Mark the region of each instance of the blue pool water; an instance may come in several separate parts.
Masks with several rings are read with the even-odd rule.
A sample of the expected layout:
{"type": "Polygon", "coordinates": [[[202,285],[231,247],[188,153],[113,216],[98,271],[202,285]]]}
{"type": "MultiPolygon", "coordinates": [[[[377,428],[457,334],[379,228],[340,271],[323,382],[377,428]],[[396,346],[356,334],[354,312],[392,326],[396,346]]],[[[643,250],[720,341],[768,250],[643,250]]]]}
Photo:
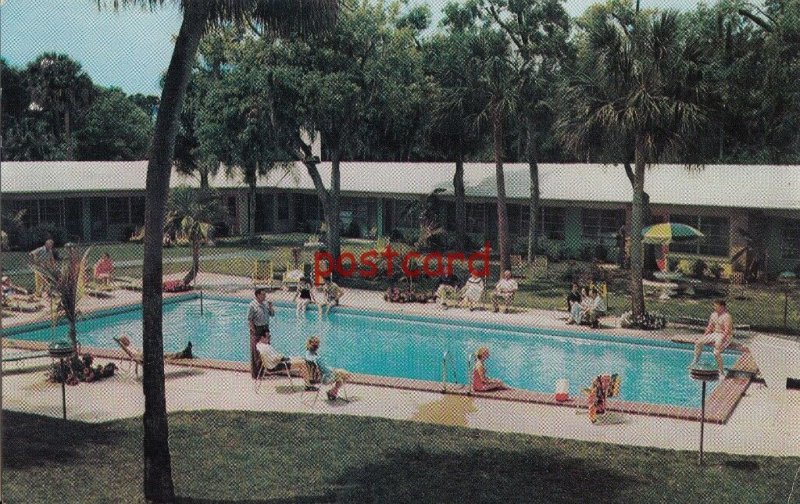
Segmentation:
{"type": "MultiPolygon", "coordinates": [[[[467,354],[486,344],[492,353],[487,363],[488,374],[518,388],[553,394],[557,378],[569,379],[570,394],[577,395],[597,374],[616,373],[622,376],[621,399],[630,401],[696,407],[700,406],[700,385],[689,378],[687,367],[693,355],[690,346],[642,340],[619,341],[597,332],[582,337],[574,333],[452,321],[341,309],[318,321],[317,310],[309,310],[304,319],[295,319],[293,306],[279,305],[270,323],[273,346],[286,355],[302,355],[306,338],[317,333],[322,339],[321,353],[334,365],[357,373],[437,381],[441,380],[440,364],[445,350],[451,355],[456,369],[450,372],[450,381],[466,382],[467,354]]],[[[203,316],[197,299],[164,304],[164,331],[165,351],[180,351],[190,339],[196,356],[235,361],[248,361],[247,300],[205,299],[203,316]]],[[[77,329],[81,345],[115,348],[112,337],[127,332],[135,346],[141,347],[142,335],[141,310],[134,310],[80,321],[77,329]]],[[[58,326],[54,333],[48,328],[18,333],[12,338],[45,341],[66,338],[66,326],[58,326]]],[[[734,352],[725,352],[724,365],[731,366],[739,356],[734,352]]],[[[707,349],[702,360],[712,363],[713,357],[707,349]]]]}

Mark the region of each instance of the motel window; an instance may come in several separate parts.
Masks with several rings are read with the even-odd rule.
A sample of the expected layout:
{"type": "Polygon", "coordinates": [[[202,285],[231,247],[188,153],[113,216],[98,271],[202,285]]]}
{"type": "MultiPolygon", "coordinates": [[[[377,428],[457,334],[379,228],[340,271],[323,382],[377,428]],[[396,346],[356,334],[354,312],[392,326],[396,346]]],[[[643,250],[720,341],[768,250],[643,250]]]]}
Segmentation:
{"type": "Polygon", "coordinates": [[[39,210],[40,214],[40,223],[51,223],[60,227],[62,223],[62,200],[58,199],[44,199],[40,201],[40,206],[39,210]]]}
{"type": "Polygon", "coordinates": [[[781,259],[795,260],[800,259],[800,220],[785,219],[781,224],[780,233],[781,240],[780,241],[781,259]]]}
{"type": "Polygon", "coordinates": [[[130,205],[131,213],[130,218],[132,224],[140,225],[144,225],[145,205],[145,197],[130,197],[130,205]]]}
{"type": "Polygon", "coordinates": [[[484,232],[484,213],[485,209],[483,204],[467,204],[467,210],[466,214],[467,220],[467,232],[481,234],[484,232]]]}
{"type": "Polygon", "coordinates": [[[670,250],[676,252],[725,257],[729,256],[729,250],[730,230],[728,218],[724,217],[701,216],[689,215],[670,215],[670,221],[689,225],[698,229],[705,235],[705,238],[696,243],[682,244],[674,243],[670,245],[670,250]]]}
{"type": "Polygon", "coordinates": [[[130,223],[129,206],[129,202],[127,197],[109,197],[107,201],[108,220],[110,225],[125,224],[130,223]]]}
{"type": "Polygon", "coordinates": [[[289,220],[289,198],[288,194],[277,194],[277,220],[289,220]]]}
{"type": "Polygon", "coordinates": [[[597,240],[606,239],[616,234],[619,229],[624,222],[624,213],[619,210],[582,209],[582,235],[584,239],[597,240]]]}
{"type": "Polygon", "coordinates": [[[565,208],[547,207],[540,207],[540,213],[541,225],[540,229],[543,235],[552,240],[564,240],[565,208]]]}

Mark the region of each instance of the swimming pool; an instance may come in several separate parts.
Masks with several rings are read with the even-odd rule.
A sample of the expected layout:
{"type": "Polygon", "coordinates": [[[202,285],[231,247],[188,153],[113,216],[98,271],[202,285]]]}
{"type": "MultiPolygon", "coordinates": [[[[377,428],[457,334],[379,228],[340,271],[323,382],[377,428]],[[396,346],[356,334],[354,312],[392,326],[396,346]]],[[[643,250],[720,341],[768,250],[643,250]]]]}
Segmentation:
{"type": "MultiPolygon", "coordinates": [[[[309,310],[304,318],[295,319],[293,306],[278,303],[271,327],[273,346],[286,355],[301,355],[304,351],[304,343],[308,336],[318,334],[322,339],[321,353],[337,367],[364,374],[435,381],[441,380],[441,362],[445,350],[451,357],[456,371],[449,372],[450,381],[467,382],[467,355],[483,344],[492,350],[487,365],[489,375],[503,380],[512,387],[553,394],[556,380],[569,379],[570,395],[578,395],[598,373],[618,373],[623,378],[620,399],[636,402],[692,407],[700,407],[698,385],[689,376],[687,367],[693,355],[689,346],[657,341],[613,338],[603,333],[580,334],[572,332],[459,321],[340,308],[319,321],[316,310],[309,310]]],[[[248,332],[245,317],[249,300],[221,298],[205,299],[202,316],[198,298],[164,304],[164,338],[166,351],[181,350],[190,339],[196,356],[232,361],[249,361],[248,332]]],[[[81,345],[114,348],[112,337],[127,332],[135,346],[142,347],[141,309],[136,309],[83,320],[77,325],[81,345]]],[[[54,336],[50,327],[14,333],[13,338],[49,342],[54,336]]],[[[727,351],[722,355],[726,366],[731,366],[739,356],[739,352],[727,351]]],[[[55,329],[55,339],[66,338],[67,328],[62,325],[55,329]]],[[[709,352],[704,352],[704,360],[714,361],[709,352]]]]}

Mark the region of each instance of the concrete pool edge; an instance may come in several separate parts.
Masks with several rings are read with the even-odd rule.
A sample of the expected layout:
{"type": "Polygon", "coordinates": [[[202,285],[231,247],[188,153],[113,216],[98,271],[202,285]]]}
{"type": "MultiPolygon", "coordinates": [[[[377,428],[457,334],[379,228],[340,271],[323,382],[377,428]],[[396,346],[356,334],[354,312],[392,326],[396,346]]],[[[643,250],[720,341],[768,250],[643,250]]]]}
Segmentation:
{"type": "MultiPolygon", "coordinates": [[[[377,387],[466,396],[523,403],[541,404],[579,409],[587,408],[581,398],[571,397],[567,402],[556,402],[554,395],[520,389],[513,389],[491,392],[469,392],[463,384],[448,383],[444,391],[441,382],[378,376],[352,373],[349,383],[377,387]]],[[[705,420],[709,423],[725,424],[731,415],[750,383],[751,379],[731,378],[725,377],[707,399],[705,420]]],[[[701,412],[699,408],[694,408],[623,401],[610,399],[607,404],[607,411],[694,421],[700,421],[701,412]]],[[[188,360],[167,360],[170,365],[192,368],[209,369],[250,374],[249,363],[199,358],[188,360]]],[[[120,350],[95,347],[85,347],[80,350],[97,358],[120,360],[127,360],[127,356],[120,350]]],[[[47,343],[41,342],[6,339],[4,346],[14,348],[38,351],[47,350],[47,343]]],[[[273,378],[286,380],[281,376],[273,376],[273,378]]]]}
{"type": "MultiPolygon", "coordinates": [[[[724,424],[729,419],[753,379],[751,375],[746,379],[725,377],[706,399],[706,422],[724,424]]],[[[656,346],[677,348],[687,343],[664,340],[646,333],[634,335],[622,334],[589,335],[579,330],[538,328],[534,326],[519,324],[500,324],[477,322],[478,326],[519,331],[534,329],[559,336],[579,338],[592,341],[628,341],[632,344],[652,344],[656,346]]],[[[553,394],[517,389],[487,393],[467,393],[464,385],[448,384],[451,388],[444,393],[518,402],[584,408],[581,398],[571,400],[565,403],[556,402],[553,394]]],[[[700,408],[611,400],[606,408],[610,411],[696,421],[700,421],[700,408]]],[[[357,374],[351,383],[372,386],[442,393],[442,383],[438,382],[357,374]]],[[[435,315],[413,314],[381,309],[344,306],[343,310],[347,313],[387,316],[391,318],[457,325],[474,325],[475,321],[464,319],[443,319],[435,315]]],[[[6,336],[49,326],[50,322],[35,322],[3,327],[4,345],[29,350],[47,350],[46,343],[11,339],[6,336]]],[[[245,302],[251,300],[251,295],[231,293],[203,295],[201,290],[194,292],[164,295],[164,305],[201,298],[245,302]]],[[[195,359],[191,361],[168,361],[175,365],[242,372],[249,372],[248,363],[210,359],[195,359]]],[[[141,301],[112,307],[98,308],[85,312],[81,318],[89,319],[131,311],[141,310],[141,301]]],[[[120,350],[94,347],[84,347],[80,350],[102,358],[126,359],[120,350]]],[[[741,353],[734,368],[743,363],[750,355],[748,348],[738,343],[731,343],[730,348],[741,353]]],[[[275,300],[276,306],[291,307],[291,302],[275,300]]]]}

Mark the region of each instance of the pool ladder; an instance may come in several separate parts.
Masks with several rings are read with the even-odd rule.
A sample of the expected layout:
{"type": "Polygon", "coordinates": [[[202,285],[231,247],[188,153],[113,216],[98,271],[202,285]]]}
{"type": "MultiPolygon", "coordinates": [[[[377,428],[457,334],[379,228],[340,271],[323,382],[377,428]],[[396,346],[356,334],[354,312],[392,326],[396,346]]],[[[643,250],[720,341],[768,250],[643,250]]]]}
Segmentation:
{"type": "Polygon", "coordinates": [[[452,371],[452,377],[454,383],[458,384],[457,372],[453,358],[449,351],[445,350],[443,354],[440,366],[442,387],[442,391],[443,393],[447,391],[448,377],[448,371],[452,371]]]}

